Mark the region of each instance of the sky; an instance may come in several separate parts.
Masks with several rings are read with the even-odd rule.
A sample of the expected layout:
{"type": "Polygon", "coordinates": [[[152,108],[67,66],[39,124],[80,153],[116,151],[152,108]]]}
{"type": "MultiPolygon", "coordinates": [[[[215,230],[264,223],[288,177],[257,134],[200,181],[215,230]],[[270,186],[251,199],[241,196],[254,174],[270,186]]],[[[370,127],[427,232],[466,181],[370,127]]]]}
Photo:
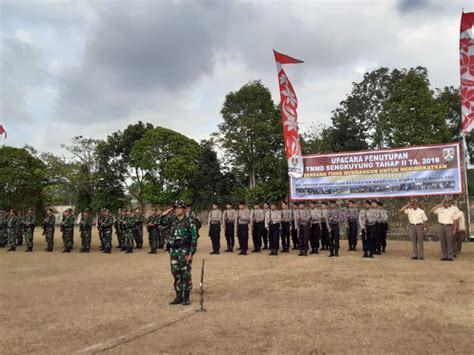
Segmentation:
{"type": "Polygon", "coordinates": [[[113,132],[139,120],[178,131],[198,141],[208,138],[222,120],[220,113],[226,95],[252,80],[260,80],[271,90],[274,102],[280,101],[272,48],[302,60],[304,64],[285,66],[298,97],[300,126],[305,131],[315,124],[330,124],[331,113],[352,89],[352,82],[360,81],[364,73],[385,66],[392,68],[427,67],[432,87],[459,86],[459,26],[462,9],[466,12],[474,11],[473,0],[432,1],[428,0],[320,1],[161,1],[58,1],[0,0],[0,122],[8,132],[8,139],[0,138],[0,143],[18,147],[28,144],[39,150],[62,154],[61,144],[69,144],[72,137],[79,135],[103,139],[113,132]]]}

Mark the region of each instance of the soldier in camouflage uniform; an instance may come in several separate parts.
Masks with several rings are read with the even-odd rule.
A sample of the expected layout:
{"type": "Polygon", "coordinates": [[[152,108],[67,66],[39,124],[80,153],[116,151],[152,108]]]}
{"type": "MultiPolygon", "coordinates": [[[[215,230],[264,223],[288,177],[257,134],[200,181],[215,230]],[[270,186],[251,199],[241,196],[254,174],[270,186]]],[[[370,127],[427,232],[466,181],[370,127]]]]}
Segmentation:
{"type": "Polygon", "coordinates": [[[99,250],[103,251],[104,249],[104,237],[102,227],[102,220],[104,216],[105,208],[103,208],[100,213],[97,220],[97,227],[99,236],[100,244],[99,250]]]}
{"type": "Polygon", "coordinates": [[[160,219],[160,215],[157,214],[157,212],[156,208],[152,208],[149,216],[147,220],[147,229],[149,236],[149,242],[150,250],[148,254],[156,254],[159,246],[159,236],[160,232],[159,229],[160,219]]]}
{"type": "Polygon", "coordinates": [[[132,226],[133,218],[133,213],[132,209],[125,211],[125,215],[123,219],[124,230],[124,234],[126,251],[127,254],[132,253],[133,253],[133,247],[134,249],[133,240],[133,236],[132,232],[133,224],[132,226]]]}
{"type": "Polygon", "coordinates": [[[47,246],[45,251],[48,252],[53,252],[54,242],[55,220],[56,221],[53,210],[51,208],[47,210],[47,215],[43,222],[43,236],[45,236],[47,246]]]}
{"type": "Polygon", "coordinates": [[[123,215],[122,209],[118,209],[117,214],[114,225],[118,244],[116,248],[118,248],[122,250],[124,249],[124,241],[122,221],[123,215]]]}
{"type": "Polygon", "coordinates": [[[33,240],[35,224],[35,217],[33,213],[33,212],[32,208],[28,209],[27,214],[24,219],[25,235],[25,241],[27,248],[24,252],[32,252],[33,250],[33,240]]]}
{"type": "MultiPolygon", "coordinates": [[[[160,236],[163,240],[164,244],[165,247],[166,245],[166,249],[169,253],[169,249],[170,250],[168,241],[169,239],[170,226],[165,224],[160,223],[159,229],[160,231],[160,236]]],[[[171,209],[172,212],[167,216],[171,218],[174,216],[174,211],[172,206],[171,205],[166,209],[171,209]]]]}
{"type": "Polygon", "coordinates": [[[16,217],[17,218],[16,237],[16,245],[18,246],[22,246],[24,240],[25,230],[24,220],[25,218],[22,211],[20,210],[19,210],[16,217]]]}
{"type": "Polygon", "coordinates": [[[110,213],[108,209],[105,209],[101,223],[101,228],[103,233],[103,237],[104,247],[102,252],[110,254],[111,253],[112,245],[112,231],[114,223],[114,219],[112,215],[110,213]]]}
{"type": "Polygon", "coordinates": [[[16,246],[18,229],[18,219],[13,210],[10,210],[7,219],[7,246],[10,248],[6,251],[14,251],[16,250],[16,246]]]}
{"type": "Polygon", "coordinates": [[[0,248],[4,248],[7,243],[7,218],[5,215],[4,211],[0,210],[0,248]]]}
{"type": "Polygon", "coordinates": [[[177,201],[174,208],[175,216],[170,218],[167,215],[172,211],[169,209],[163,213],[160,223],[170,225],[170,237],[169,241],[170,247],[170,259],[171,271],[174,278],[174,286],[176,293],[176,298],[169,304],[173,305],[177,304],[190,305],[189,295],[192,289],[192,278],[191,271],[193,256],[196,252],[198,236],[197,229],[192,219],[186,216],[186,205],[181,201],[177,201]]]}
{"type": "Polygon", "coordinates": [[[64,248],[63,253],[69,253],[72,251],[73,247],[74,222],[74,216],[72,212],[72,209],[67,209],[65,212],[64,219],[61,223],[62,231],[62,236],[64,248]]]}
{"type": "Polygon", "coordinates": [[[132,227],[133,238],[136,244],[136,248],[138,249],[142,249],[143,245],[143,225],[144,219],[142,214],[140,208],[135,208],[135,212],[133,215],[132,223],[133,229],[132,227]]]}
{"type": "Polygon", "coordinates": [[[89,253],[91,245],[91,238],[93,219],[91,213],[87,210],[83,212],[81,220],[79,227],[81,236],[81,247],[80,252],[83,253],[89,253]]]}

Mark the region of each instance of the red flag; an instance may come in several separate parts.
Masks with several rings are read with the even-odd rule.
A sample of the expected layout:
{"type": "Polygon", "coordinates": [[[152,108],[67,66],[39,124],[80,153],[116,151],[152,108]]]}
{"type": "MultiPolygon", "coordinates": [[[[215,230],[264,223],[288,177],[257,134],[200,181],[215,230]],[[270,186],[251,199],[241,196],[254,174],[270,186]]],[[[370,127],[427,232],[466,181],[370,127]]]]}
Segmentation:
{"type": "Polygon", "coordinates": [[[0,135],[5,134],[5,140],[7,137],[7,133],[3,126],[0,124],[0,135]]]}
{"type": "Polygon", "coordinates": [[[463,136],[469,135],[474,127],[474,36],[472,28],[474,24],[474,13],[463,13],[461,18],[460,35],[460,65],[461,87],[461,97],[462,119],[461,127],[463,136]]]}
{"type": "Polygon", "coordinates": [[[293,177],[298,178],[303,177],[304,169],[301,147],[300,139],[298,131],[298,120],[297,111],[298,103],[295,91],[285,72],[282,67],[282,64],[294,64],[303,63],[303,61],[299,60],[278,52],[274,51],[277,68],[280,92],[280,102],[282,114],[282,119],[284,134],[284,139],[286,151],[286,156],[288,163],[288,174],[293,177]]]}

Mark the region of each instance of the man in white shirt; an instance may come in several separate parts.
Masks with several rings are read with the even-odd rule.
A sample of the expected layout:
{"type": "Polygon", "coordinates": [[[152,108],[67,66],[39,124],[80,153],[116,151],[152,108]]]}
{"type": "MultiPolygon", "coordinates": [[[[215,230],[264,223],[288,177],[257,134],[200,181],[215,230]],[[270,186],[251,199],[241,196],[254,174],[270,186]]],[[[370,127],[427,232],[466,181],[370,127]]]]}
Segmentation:
{"type": "Polygon", "coordinates": [[[412,259],[417,260],[415,259],[424,260],[424,234],[426,230],[426,225],[427,217],[423,209],[419,208],[417,200],[413,200],[412,202],[406,205],[400,209],[400,212],[404,213],[408,216],[409,224],[409,235],[412,241],[413,250],[412,259]]]}
{"type": "Polygon", "coordinates": [[[455,206],[458,210],[457,212],[458,226],[457,230],[453,238],[453,249],[454,257],[455,257],[461,253],[462,245],[463,240],[466,234],[466,225],[464,212],[461,210],[459,208],[457,201],[452,201],[453,205],[454,208],[455,206]]]}
{"type": "Polygon", "coordinates": [[[457,213],[457,209],[451,206],[449,200],[444,200],[442,204],[439,204],[433,207],[429,212],[438,215],[439,231],[439,239],[440,239],[442,255],[441,260],[453,261],[453,234],[455,234],[457,227],[458,218],[457,213]]]}

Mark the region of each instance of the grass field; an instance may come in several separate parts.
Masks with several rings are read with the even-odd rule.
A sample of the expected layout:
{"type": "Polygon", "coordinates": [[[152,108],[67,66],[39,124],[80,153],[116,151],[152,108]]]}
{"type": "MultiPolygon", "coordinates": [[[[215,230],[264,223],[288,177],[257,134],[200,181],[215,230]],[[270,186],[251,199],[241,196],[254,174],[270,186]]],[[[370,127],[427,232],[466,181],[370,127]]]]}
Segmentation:
{"type": "Polygon", "coordinates": [[[265,254],[242,256],[234,254],[209,255],[210,243],[204,226],[194,262],[194,284],[191,306],[168,306],[173,294],[168,255],[162,251],[149,256],[146,248],[127,255],[114,249],[111,255],[99,253],[95,233],[93,253],[79,254],[79,232],[75,231],[75,248],[72,254],[61,254],[62,244],[57,232],[55,252],[45,254],[43,237],[36,231],[34,253],[24,253],[24,246],[13,253],[0,249],[0,331],[3,336],[0,348],[2,354],[36,353],[97,353],[101,352],[146,354],[159,353],[301,352],[317,354],[330,353],[456,353],[473,354],[474,312],[474,243],[464,243],[462,255],[453,262],[439,262],[439,243],[425,243],[425,261],[410,260],[412,244],[402,241],[389,241],[387,253],[372,260],[363,258],[360,252],[347,252],[347,243],[343,240],[340,258],[328,258],[326,253],[297,258],[296,251],[273,258],[265,254]],[[200,264],[206,258],[205,313],[198,312],[200,264]]]}

